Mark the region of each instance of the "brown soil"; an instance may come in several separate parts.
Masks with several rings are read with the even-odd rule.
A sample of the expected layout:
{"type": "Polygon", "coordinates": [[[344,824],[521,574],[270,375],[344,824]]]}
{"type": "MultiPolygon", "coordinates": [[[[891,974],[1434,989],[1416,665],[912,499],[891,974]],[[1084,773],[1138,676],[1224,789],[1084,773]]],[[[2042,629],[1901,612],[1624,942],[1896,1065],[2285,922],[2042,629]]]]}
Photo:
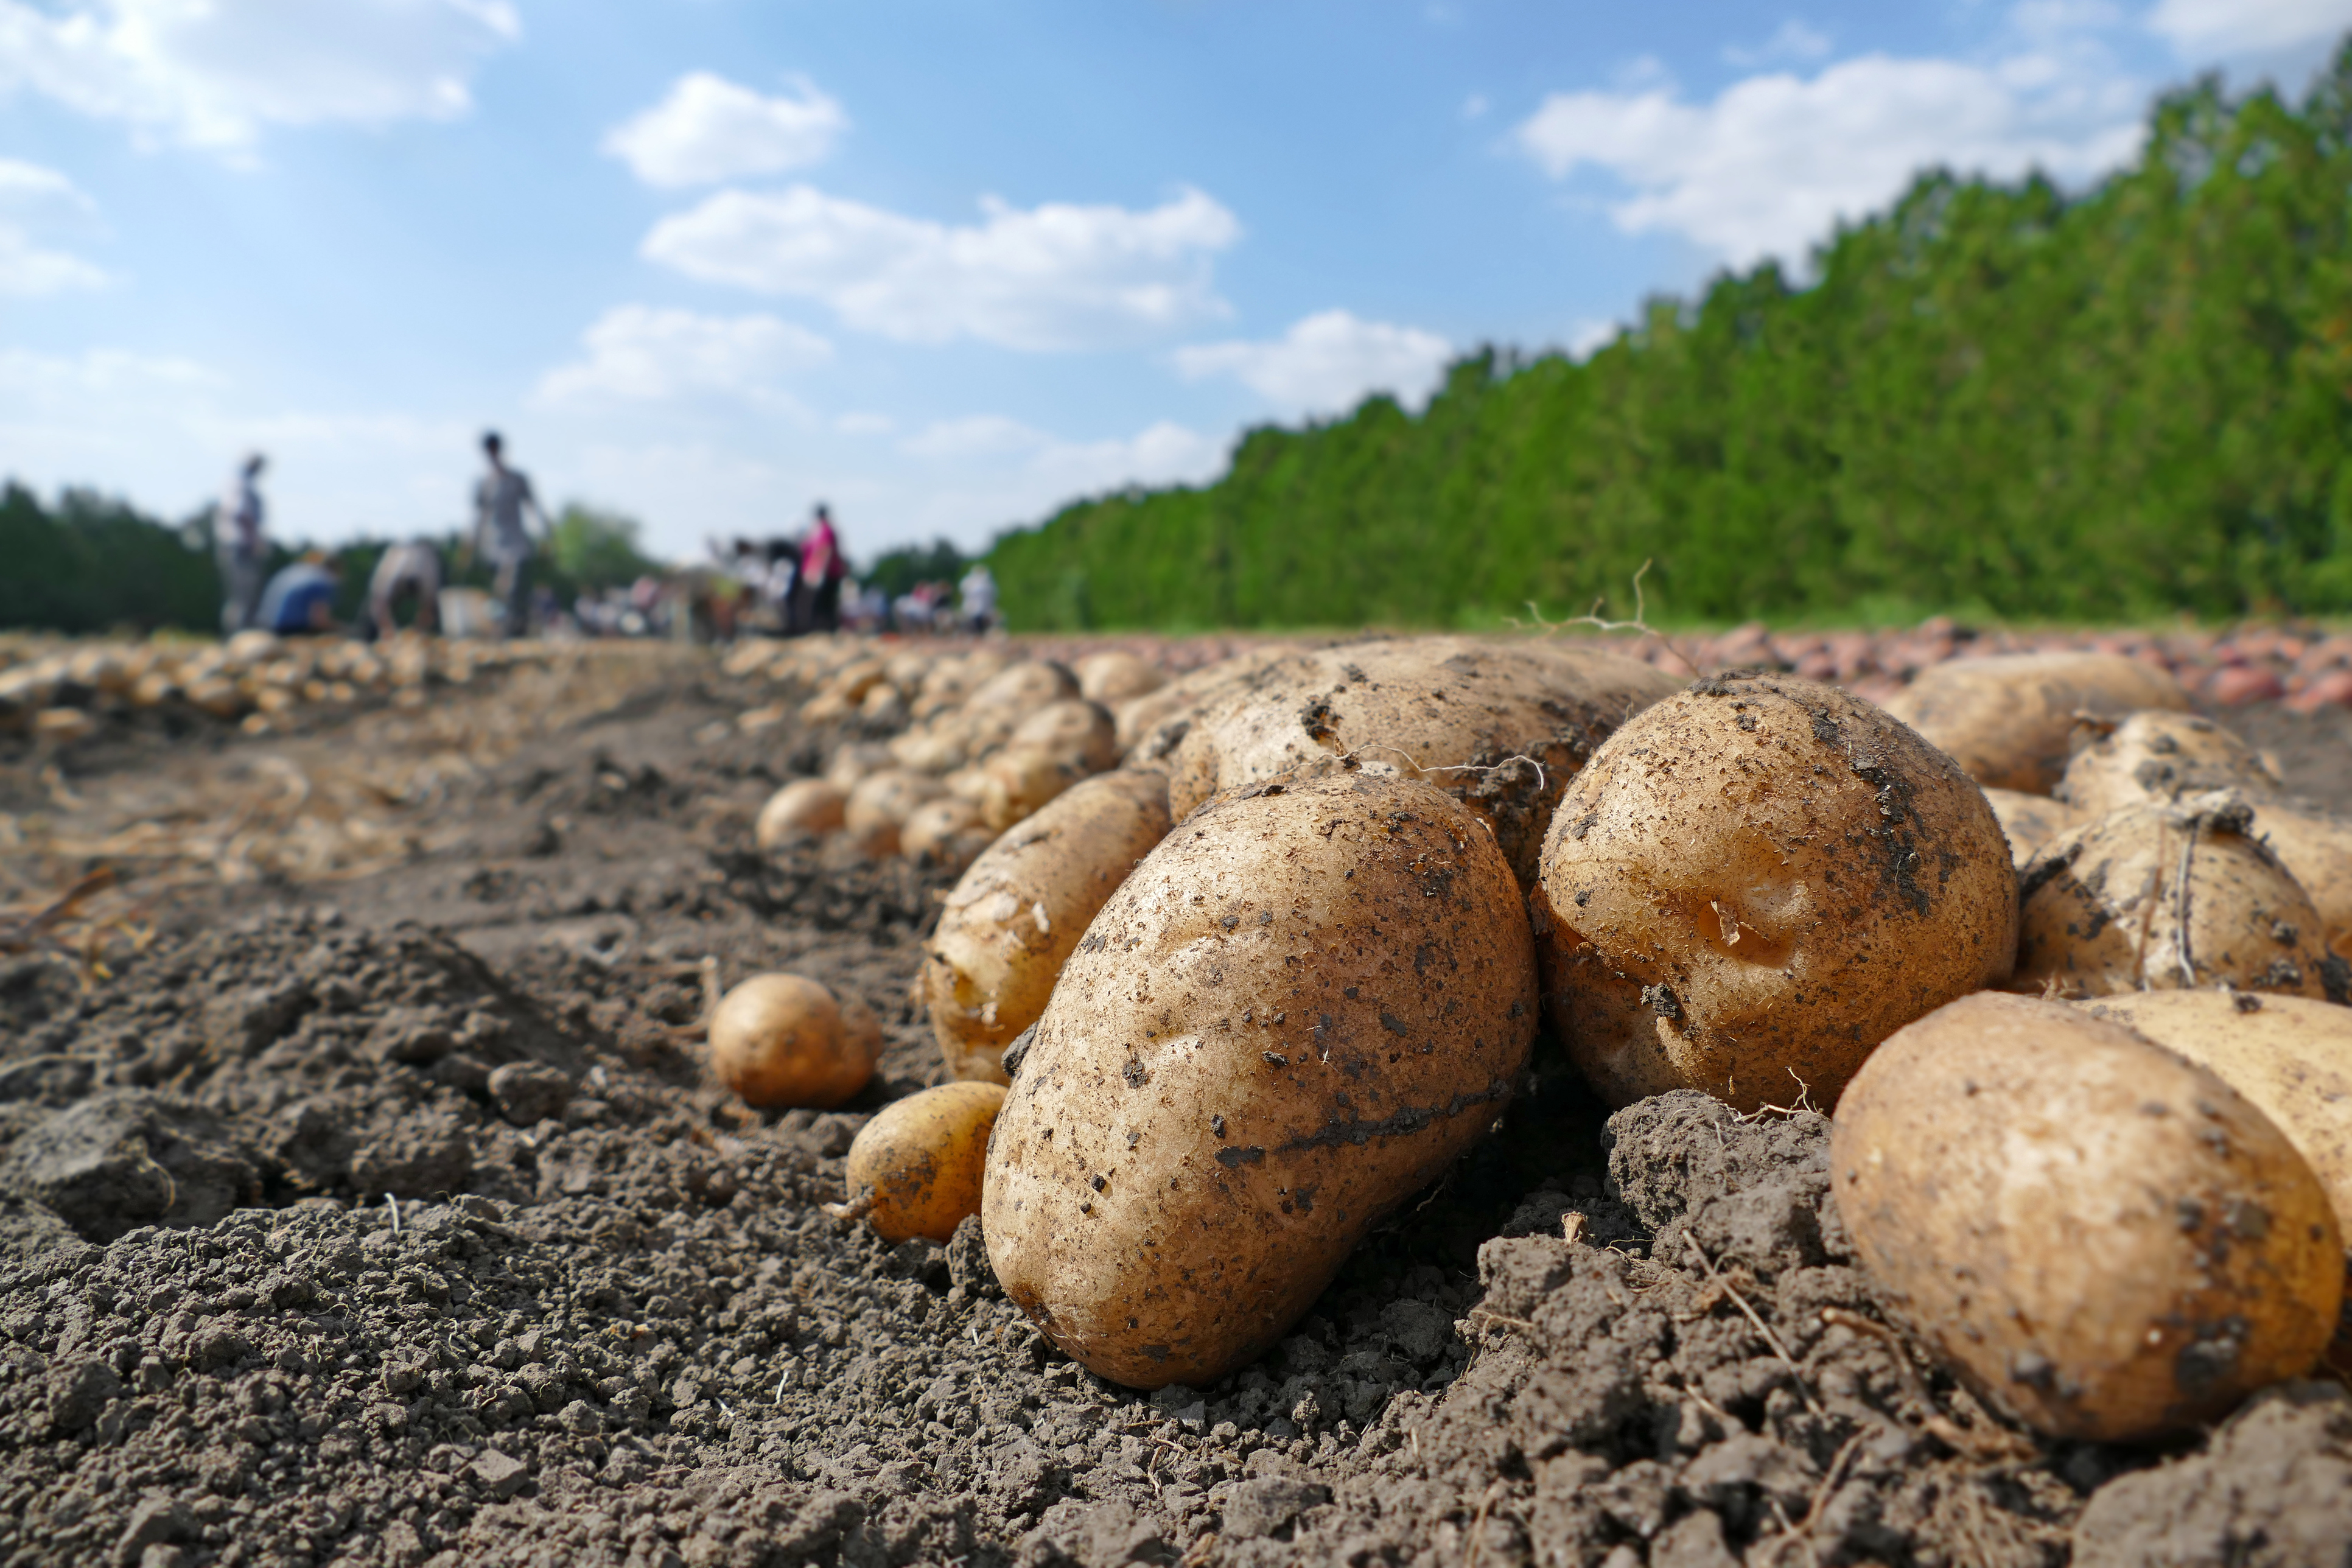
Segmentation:
{"type": "MultiPolygon", "coordinates": [[[[667,652],[452,695],[433,716],[379,714],[287,739],[120,733],[76,753],[0,752],[0,897],[24,902],[75,881],[99,846],[124,872],[0,963],[0,1562],[143,1564],[1004,1563],[1765,1564],[2338,1563],[2352,1530],[2352,1405],[2333,1387],[2292,1387],[2168,1455],[2032,1441],[2001,1426],[1885,1332],[1827,1193],[1825,1121],[1807,1110],[1742,1120],[1702,1096],[1667,1095],[1604,1119],[1549,1039],[1502,1131],[1364,1248],[1275,1354],[1213,1388],[1140,1395],[1098,1382],[1054,1352],[994,1289],[976,1233],[893,1248],[816,1207],[840,1195],[840,1157],[866,1113],[940,1075],[908,989],[942,875],[806,850],[763,861],[748,842],[759,802],[838,737],[725,723],[768,697],[667,652]],[[788,965],[874,1005],[890,1041],[877,1084],[841,1113],[756,1116],[701,1083],[696,1050],[707,958],[724,982],[788,965]]],[[[2352,719],[2232,710],[2300,792],[2352,808],[2352,719]]]]}

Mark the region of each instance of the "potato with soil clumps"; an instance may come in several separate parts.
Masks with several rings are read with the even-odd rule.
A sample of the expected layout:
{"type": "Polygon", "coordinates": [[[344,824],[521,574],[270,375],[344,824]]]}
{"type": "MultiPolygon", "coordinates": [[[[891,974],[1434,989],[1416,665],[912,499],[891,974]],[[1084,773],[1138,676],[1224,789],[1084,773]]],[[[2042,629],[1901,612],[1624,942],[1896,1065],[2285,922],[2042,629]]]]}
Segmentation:
{"type": "Polygon", "coordinates": [[[2284,1131],[2218,1077],[2118,1026],[2056,1003],[1988,992],[1964,998],[1895,1034],[1862,1069],[1836,1110],[1832,1145],[1833,1193],[1860,1257],[1891,1307],[1979,1396],[2046,1434],[2105,1441],[2148,1441],[2216,1419],[2252,1391],[2309,1370],[2335,1329],[2345,1279],[2341,1233],[2322,1184],[2284,1131]]]}
{"type": "Polygon", "coordinates": [[[1206,798],[1305,767],[1337,768],[1345,757],[1367,771],[1423,779],[1452,795],[1489,826],[1523,887],[1532,883],[1554,804],[1580,766],[1624,719],[1678,689],[1675,679],[1622,655],[1577,643],[1486,644],[1458,637],[1366,642],[1295,654],[1269,667],[1193,723],[1175,752],[1171,774],[1171,810],[1180,820],[1206,798]]]}
{"type": "Polygon", "coordinates": [[[1091,921],[1135,867],[1170,831],[1165,779],[1158,773],[1119,772],[1087,780],[1059,796],[982,851],[945,899],[939,923],[926,950],[920,983],[943,1060],[956,1078],[1003,1082],[1001,1054],[1044,1010],[1062,967],[1091,921]]]}
{"type": "Polygon", "coordinates": [[[847,1152],[845,1175],[851,1213],[857,1211],[885,1240],[894,1244],[918,1237],[946,1244],[962,1219],[980,1211],[986,1150],[994,1121],[1006,1092],[1002,1085],[984,1082],[958,1082],[929,1088],[883,1108],[858,1133],[847,1152]]]}
{"type": "Polygon", "coordinates": [[[2188,696],[2168,672],[2121,655],[2090,652],[2051,652],[1967,658],[1932,666],[1887,700],[1886,710],[1951,756],[1980,784],[2032,794],[2048,795],[2064,773],[2077,715],[2118,719],[2145,709],[2188,710],[2188,696]]]}
{"type": "Polygon", "coordinates": [[[1531,908],[1545,967],[1545,1001],[1574,1061],[1613,1105],[1675,1089],[1698,1089],[1747,1110],[1810,1095],[1827,1105],[1881,1039],[1947,1002],[2006,978],[2017,946],[2017,878],[2003,835],[1980,790],[1946,756],[1878,708],[1837,688],[1787,676],[1707,678],[1626,722],[1573,780],[1556,811],[1531,908]]]}
{"type": "Polygon", "coordinates": [[[755,824],[755,841],[761,851],[772,850],[798,835],[823,836],[843,827],[846,797],[845,792],[826,780],[811,778],[793,781],[776,791],[763,806],[755,824]]]}
{"type": "Polygon", "coordinates": [[[1501,1113],[1524,1068],[1536,1018],[1534,958],[1516,882],[1484,825],[1435,786],[1362,769],[1273,781],[1203,808],[1150,854],[1097,916],[1027,1041],[992,1144],[982,1214],[991,1258],[1004,1290],[1062,1350],[1102,1376],[1137,1387],[1208,1384],[1268,1348],[1307,1310],[1363,1235],[1482,1137],[1501,1113]]]}
{"type": "Polygon", "coordinates": [[[728,991],[708,1021],[712,1074],[748,1103],[762,1109],[805,1108],[829,1110],[849,1100],[866,1084],[884,1047],[879,1024],[870,1008],[856,1001],[842,1003],[822,984],[802,976],[782,973],[755,975],[728,991]]]}
{"type": "Polygon", "coordinates": [[[2063,801],[1995,787],[1983,790],[1984,795],[2010,844],[2014,864],[2021,870],[2032,857],[2060,834],[2080,824],[2084,815],[2063,801]]]}
{"type": "Polygon", "coordinates": [[[2074,999],[2143,990],[2219,986],[2345,1000],[2352,966],[2316,944],[2323,922],[2305,892],[2266,846],[2252,835],[2253,810],[2234,795],[2218,792],[2169,804],[2126,806],[2053,838],[2021,873],[2021,929],[2012,989],[2074,999]]]}

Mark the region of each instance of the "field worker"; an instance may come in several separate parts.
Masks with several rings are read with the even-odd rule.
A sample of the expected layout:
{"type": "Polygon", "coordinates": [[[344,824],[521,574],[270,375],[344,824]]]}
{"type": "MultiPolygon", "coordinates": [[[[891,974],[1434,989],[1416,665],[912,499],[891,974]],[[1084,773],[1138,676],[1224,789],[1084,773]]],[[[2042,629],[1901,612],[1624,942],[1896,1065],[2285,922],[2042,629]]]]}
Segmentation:
{"type": "Polygon", "coordinates": [[[484,434],[481,444],[490,468],[476,489],[477,524],[474,542],[477,552],[487,554],[497,571],[495,594],[505,608],[504,630],[508,637],[522,637],[528,632],[530,605],[529,567],[537,547],[524,519],[525,509],[537,518],[541,535],[551,528],[526,475],[504,463],[502,437],[494,430],[484,434]]]}
{"type": "Polygon", "coordinates": [[[267,546],[263,531],[264,510],[257,482],[266,465],[266,457],[257,452],[247,458],[231,479],[216,511],[215,524],[215,548],[223,592],[222,626],[226,637],[255,626],[258,605],[263,593],[267,546]]]}
{"type": "Polygon", "coordinates": [[[798,575],[794,594],[795,605],[806,605],[805,616],[794,616],[798,629],[829,632],[839,630],[842,584],[846,575],[846,566],[828,507],[823,501],[815,505],[814,518],[800,547],[798,575]]]}
{"type": "Polygon", "coordinates": [[[273,575],[262,595],[254,625],[280,636],[330,634],[337,630],[331,611],[340,576],[325,553],[315,549],[273,575]]]}
{"type": "Polygon", "coordinates": [[[975,562],[959,584],[961,611],[967,628],[974,635],[985,635],[995,622],[997,591],[992,575],[983,563],[975,562]]]}
{"type": "Polygon", "coordinates": [[[419,631],[433,631],[437,625],[438,599],[442,585],[442,566],[437,549],[429,541],[419,539],[391,545],[379,559],[370,580],[368,621],[373,637],[388,637],[398,629],[395,616],[397,602],[404,594],[413,593],[416,603],[415,625],[419,631]]]}

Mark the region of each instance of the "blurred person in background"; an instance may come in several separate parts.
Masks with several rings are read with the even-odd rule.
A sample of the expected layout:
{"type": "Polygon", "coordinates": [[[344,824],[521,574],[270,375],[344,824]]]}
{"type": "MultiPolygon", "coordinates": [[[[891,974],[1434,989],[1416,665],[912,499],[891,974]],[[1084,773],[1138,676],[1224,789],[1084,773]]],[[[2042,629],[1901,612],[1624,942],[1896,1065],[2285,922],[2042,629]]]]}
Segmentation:
{"type": "Polygon", "coordinates": [[[229,481],[215,516],[215,543],[223,593],[222,626],[225,637],[257,625],[257,614],[264,590],[267,544],[264,530],[264,507],[257,483],[266,466],[266,457],[257,452],[247,457],[229,481]]]}
{"type": "Polygon", "coordinates": [[[545,536],[552,528],[526,475],[504,463],[502,437],[495,430],[484,434],[481,445],[490,468],[476,488],[477,520],[473,548],[489,558],[497,573],[495,595],[505,608],[504,632],[509,637],[522,637],[528,633],[531,602],[528,572],[538,547],[525,519],[526,510],[537,519],[540,536],[545,536]]]}
{"type": "Polygon", "coordinates": [[[415,627],[422,633],[436,629],[443,566],[436,547],[426,540],[419,539],[389,546],[381,556],[371,577],[365,633],[373,638],[391,637],[398,628],[394,613],[403,594],[413,594],[415,599],[415,627]]]}
{"type": "Polygon", "coordinates": [[[336,568],[323,552],[312,550],[272,576],[263,593],[253,625],[279,636],[328,635],[338,630],[333,616],[333,601],[340,579],[336,568]]]}
{"type": "Polygon", "coordinates": [[[846,564],[842,555],[838,536],[825,503],[818,502],[813,520],[799,545],[799,567],[793,595],[793,632],[839,630],[842,584],[846,575],[846,564]]]}
{"type": "Polygon", "coordinates": [[[961,615],[967,629],[974,635],[985,635],[995,624],[997,591],[992,575],[983,563],[975,562],[961,581],[959,590],[961,615]]]}

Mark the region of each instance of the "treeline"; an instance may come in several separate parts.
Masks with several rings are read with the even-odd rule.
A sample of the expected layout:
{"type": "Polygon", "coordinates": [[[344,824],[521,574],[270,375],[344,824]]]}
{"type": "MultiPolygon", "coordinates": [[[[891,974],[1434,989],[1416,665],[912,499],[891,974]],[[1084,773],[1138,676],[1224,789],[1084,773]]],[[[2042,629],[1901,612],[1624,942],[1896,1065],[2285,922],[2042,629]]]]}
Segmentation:
{"type": "Polygon", "coordinates": [[[1940,609],[1983,616],[2095,620],[2352,611],[2352,39],[2301,103],[2263,89],[2231,100],[2210,79],[2160,100],[2137,163],[2074,200],[2040,177],[2011,185],[1927,174],[1889,212],[1833,236],[1801,288],[1772,265],[1718,279],[1696,301],[1654,300],[1639,324],[1583,362],[1484,351],[1457,363],[1421,416],[1381,396],[1329,425],[1249,431],[1213,485],[1095,499],[999,541],[989,557],[1016,628],[1477,624],[1536,601],[1554,615],[1623,591],[1646,559],[1651,603],[1676,619],[1905,620],[1940,609]]]}
{"type": "MultiPolygon", "coordinates": [[[[0,626],[83,635],[172,630],[211,634],[220,627],[222,596],[210,508],[176,525],[142,514],[122,500],[68,488],[48,506],[30,489],[11,479],[0,485],[0,626]]],[[[535,581],[548,583],[566,607],[583,592],[623,585],[665,568],[641,552],[639,523],[626,516],[572,502],[559,513],[535,570],[535,581]]],[[[363,538],[325,552],[341,577],[334,616],[348,626],[364,606],[368,579],[390,542],[363,538]]],[[[490,586],[494,578],[488,563],[463,560],[461,534],[452,533],[437,541],[451,585],[490,586]]],[[[273,542],[266,567],[272,573],[296,560],[309,547],[273,542]]]]}

